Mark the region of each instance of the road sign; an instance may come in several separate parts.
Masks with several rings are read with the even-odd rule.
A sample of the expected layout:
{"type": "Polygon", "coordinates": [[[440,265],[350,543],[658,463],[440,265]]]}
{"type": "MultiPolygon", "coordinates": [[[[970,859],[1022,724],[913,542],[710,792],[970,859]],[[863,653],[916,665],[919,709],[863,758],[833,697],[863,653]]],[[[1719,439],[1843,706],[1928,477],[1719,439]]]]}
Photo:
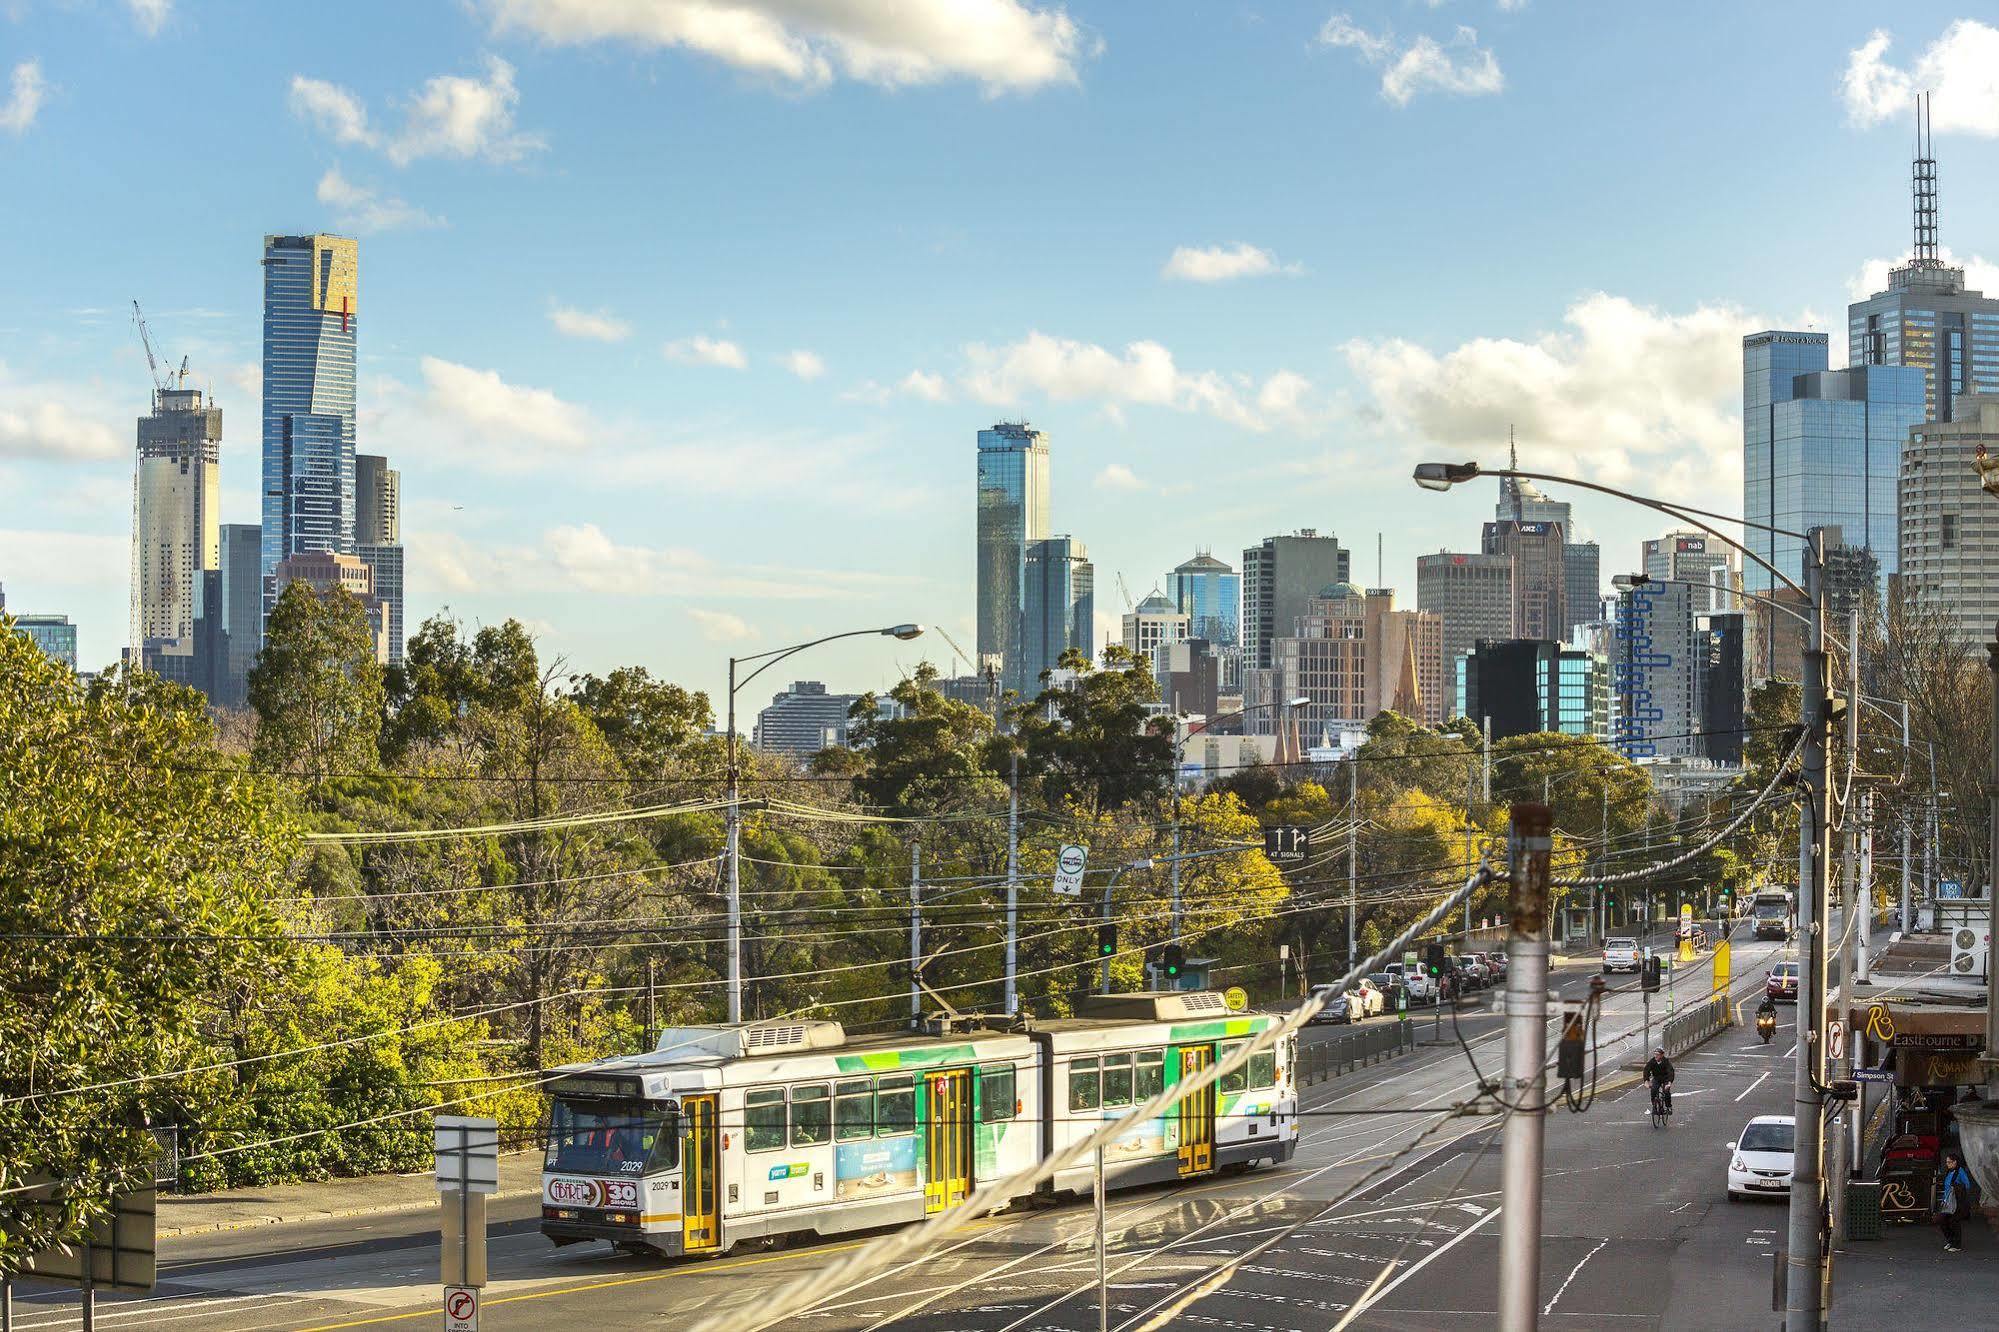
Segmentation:
{"type": "Polygon", "coordinates": [[[445,1286],[443,1298],[444,1324],[445,1332],[478,1332],[478,1292],[475,1288],[460,1286],[445,1286]]]}
{"type": "Polygon", "coordinates": [[[1853,1076],[1856,1081],[1865,1082],[1892,1083],[1895,1075],[1892,1070],[1876,1068],[1862,1068],[1854,1070],[1853,1076]]]}
{"type": "Polygon", "coordinates": [[[1962,885],[1960,881],[1950,880],[1942,880],[1938,886],[1938,899],[1961,899],[1963,895],[1962,885]]]}
{"type": "Polygon", "coordinates": [[[1075,897],[1081,894],[1084,874],[1087,864],[1088,847],[1078,844],[1068,844],[1061,847],[1058,855],[1053,884],[1054,893],[1075,897]]]}
{"type": "MultiPolygon", "coordinates": [[[[155,1190],[150,1187],[112,1195],[110,1215],[99,1219],[86,1234],[70,1235],[67,1248],[58,1248],[27,1256],[19,1275],[79,1287],[140,1293],[152,1292],[157,1274],[155,1243],[155,1190]]],[[[60,1207],[50,1184],[31,1180],[24,1186],[27,1196],[17,1200],[24,1207],[60,1207]],[[47,1199],[37,1195],[44,1188],[52,1194],[47,1199]]]]}
{"type": "Polygon", "coordinates": [[[1247,994],[1241,987],[1231,987],[1225,991],[1223,996],[1225,1005],[1230,1011],[1239,1012],[1247,1008],[1247,994]]]}
{"type": "Polygon", "coordinates": [[[488,1194],[497,1191],[497,1121],[490,1118],[440,1115],[434,1119],[434,1141],[436,1188],[441,1191],[462,1189],[474,1193],[488,1194]]]}
{"type": "Polygon", "coordinates": [[[1264,829],[1264,849],[1266,857],[1274,864],[1290,864],[1302,862],[1310,853],[1310,834],[1307,828],[1294,825],[1283,825],[1264,829]]]}

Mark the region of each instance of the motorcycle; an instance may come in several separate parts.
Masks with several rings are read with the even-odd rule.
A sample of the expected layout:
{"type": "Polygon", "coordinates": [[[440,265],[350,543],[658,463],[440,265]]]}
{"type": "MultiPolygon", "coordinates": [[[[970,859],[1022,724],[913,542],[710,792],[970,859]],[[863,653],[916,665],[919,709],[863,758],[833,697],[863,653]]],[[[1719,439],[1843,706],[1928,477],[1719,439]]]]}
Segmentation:
{"type": "Polygon", "coordinates": [[[1776,1029],[1776,1015],[1773,1008],[1765,1008],[1758,1011],[1756,1018],[1756,1031],[1766,1045],[1772,1040],[1776,1029]]]}

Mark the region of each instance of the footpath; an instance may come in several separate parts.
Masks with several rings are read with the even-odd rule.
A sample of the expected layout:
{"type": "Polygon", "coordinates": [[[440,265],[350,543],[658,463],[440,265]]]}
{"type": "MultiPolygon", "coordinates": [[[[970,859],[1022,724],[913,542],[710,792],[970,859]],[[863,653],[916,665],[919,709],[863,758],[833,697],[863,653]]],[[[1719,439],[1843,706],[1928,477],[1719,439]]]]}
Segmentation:
{"type": "MultiPolygon", "coordinates": [[[[157,1237],[163,1239],[281,1224],[360,1217],[435,1208],[437,1197],[433,1173],[426,1171],[403,1175],[384,1175],[266,1186],[195,1195],[160,1195],[157,1201],[157,1237]]],[[[493,1200],[538,1196],[543,1154],[532,1151],[503,1155],[499,1161],[499,1189],[493,1200]]]]}

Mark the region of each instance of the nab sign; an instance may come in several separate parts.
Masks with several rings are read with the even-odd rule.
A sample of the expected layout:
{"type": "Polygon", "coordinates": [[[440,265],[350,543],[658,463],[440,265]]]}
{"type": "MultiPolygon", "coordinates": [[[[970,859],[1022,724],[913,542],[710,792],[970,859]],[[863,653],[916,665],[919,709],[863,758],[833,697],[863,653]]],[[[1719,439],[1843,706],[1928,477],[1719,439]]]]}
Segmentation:
{"type": "Polygon", "coordinates": [[[1303,827],[1292,825],[1283,825],[1264,829],[1264,854],[1274,864],[1294,864],[1304,861],[1310,853],[1310,831],[1303,827]]]}

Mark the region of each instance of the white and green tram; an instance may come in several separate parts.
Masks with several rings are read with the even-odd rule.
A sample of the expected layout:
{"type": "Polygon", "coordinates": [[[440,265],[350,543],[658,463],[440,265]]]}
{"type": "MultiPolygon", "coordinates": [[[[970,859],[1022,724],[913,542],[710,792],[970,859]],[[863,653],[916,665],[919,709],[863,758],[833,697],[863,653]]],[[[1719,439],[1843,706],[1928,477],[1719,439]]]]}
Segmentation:
{"type": "MultiPolygon", "coordinates": [[[[843,1232],[912,1221],[963,1202],[982,1183],[1018,1173],[1278,1021],[1268,1014],[1232,1014],[1212,992],[1175,992],[1093,997],[1076,1018],[988,1027],[955,1022],[952,1030],[848,1036],[835,1021],[785,1021],[666,1030],[652,1052],[551,1071],[541,1230],[559,1245],[594,1239],[671,1255],[719,1253],[743,1241],[843,1232]]],[[[1128,1187],[1290,1159],[1298,1134],[1290,1039],[1119,1136],[1106,1152],[1107,1187],[1128,1187]]],[[[1095,1167],[1087,1162],[1058,1174],[1042,1193],[1090,1189],[1095,1167]]]]}

